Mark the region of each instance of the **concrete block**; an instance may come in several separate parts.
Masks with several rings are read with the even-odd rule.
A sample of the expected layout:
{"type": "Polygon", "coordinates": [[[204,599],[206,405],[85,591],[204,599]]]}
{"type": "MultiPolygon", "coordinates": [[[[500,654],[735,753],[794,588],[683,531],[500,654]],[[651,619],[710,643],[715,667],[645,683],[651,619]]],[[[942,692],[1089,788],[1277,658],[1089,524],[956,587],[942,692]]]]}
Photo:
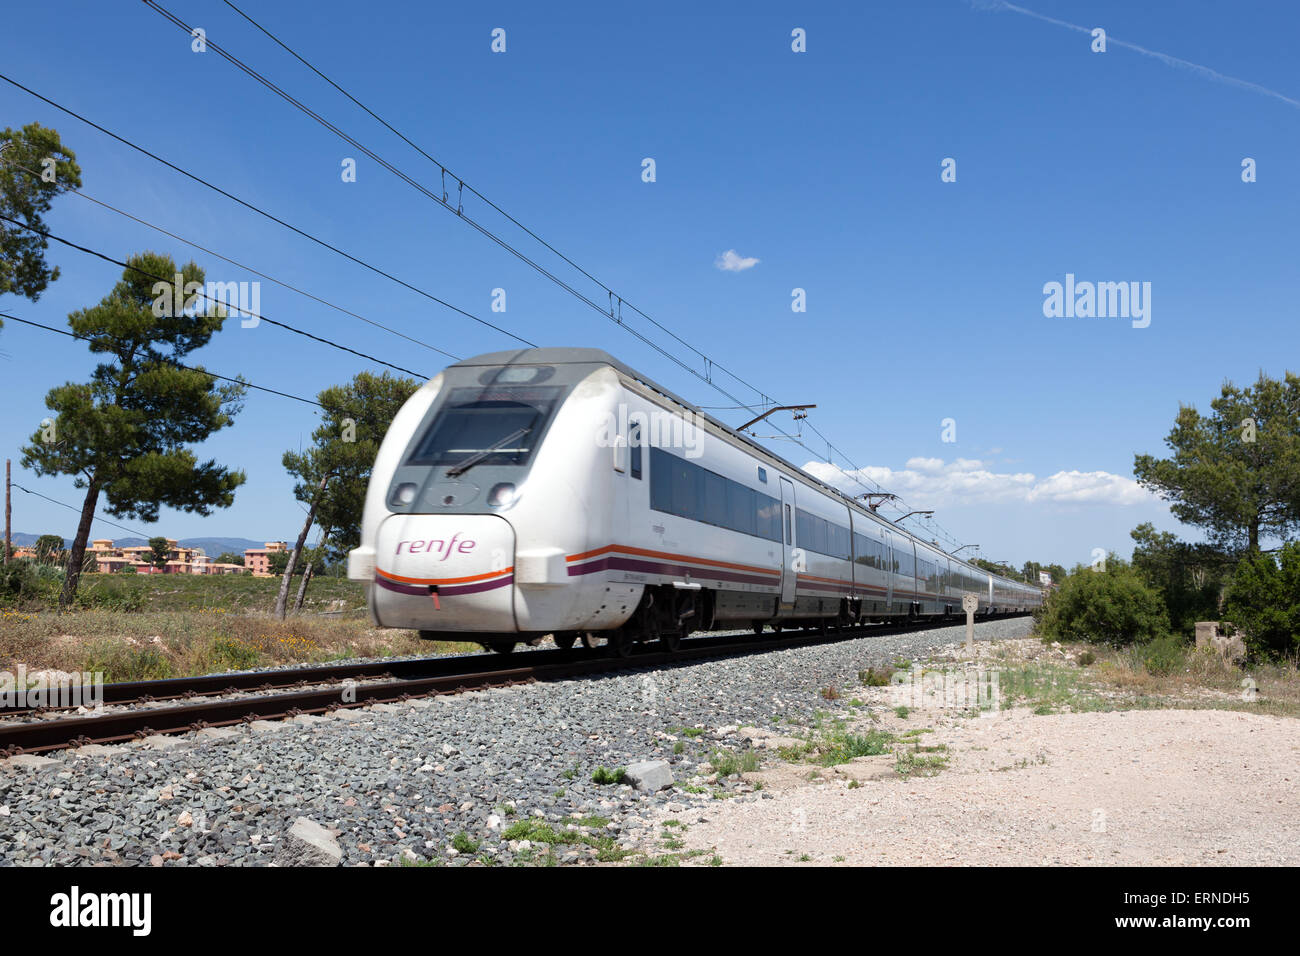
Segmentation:
{"type": "Polygon", "coordinates": [[[337,866],[341,864],[342,850],[331,831],[305,817],[299,817],[278,844],[274,852],[274,862],[281,866],[337,866]]]}
{"type": "Polygon", "coordinates": [[[1218,622],[1195,622],[1195,639],[1197,649],[1209,647],[1230,661],[1244,661],[1246,657],[1246,650],[1243,639],[1236,633],[1219,632],[1218,622]]]}
{"type": "Polygon", "coordinates": [[[261,732],[276,731],[286,729],[289,725],[284,721],[253,720],[248,725],[251,731],[261,732]]]}
{"type": "Polygon", "coordinates": [[[20,754],[3,761],[4,766],[41,771],[51,769],[61,764],[60,760],[33,754],[20,754]]]}
{"type": "Polygon", "coordinates": [[[196,736],[201,739],[212,740],[225,740],[238,736],[238,731],[230,727],[210,727],[199,730],[196,736]]]}
{"type": "Polygon", "coordinates": [[[641,761],[626,767],[626,780],[637,789],[648,792],[655,792],[672,786],[673,778],[669,765],[666,761],[641,761]]]}

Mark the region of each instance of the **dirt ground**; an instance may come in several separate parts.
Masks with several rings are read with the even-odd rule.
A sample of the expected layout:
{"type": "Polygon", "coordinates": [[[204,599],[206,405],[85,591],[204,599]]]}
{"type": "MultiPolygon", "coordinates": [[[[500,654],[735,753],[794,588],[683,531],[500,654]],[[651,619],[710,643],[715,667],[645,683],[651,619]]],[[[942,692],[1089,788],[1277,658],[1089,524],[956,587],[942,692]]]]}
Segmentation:
{"type": "Polygon", "coordinates": [[[767,744],[762,770],[744,776],[760,784],[772,799],[718,800],[699,809],[662,815],[679,819],[684,849],[720,855],[724,865],[1300,865],[1300,722],[1290,718],[1227,710],[1160,709],[1049,713],[1018,707],[978,717],[913,709],[904,719],[890,711],[850,723],[850,731],[928,728],[915,736],[942,765],[931,776],[898,774],[895,755],[865,756],[831,768],[779,757],[771,730],[754,731],[757,745],[767,744]]]}

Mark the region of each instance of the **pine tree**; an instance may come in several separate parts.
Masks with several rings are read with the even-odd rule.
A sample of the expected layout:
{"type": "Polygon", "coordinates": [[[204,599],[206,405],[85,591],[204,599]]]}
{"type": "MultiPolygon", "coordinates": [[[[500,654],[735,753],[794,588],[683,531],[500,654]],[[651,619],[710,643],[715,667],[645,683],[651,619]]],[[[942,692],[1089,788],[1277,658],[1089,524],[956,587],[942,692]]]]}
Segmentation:
{"type": "Polygon", "coordinates": [[[107,514],[149,522],[157,521],[162,505],[202,515],[233,503],[235,489],[246,480],[242,471],[230,471],[212,460],[200,463],[186,444],[202,442],[213,433],[232,424],[246,389],[240,384],[223,384],[200,369],[181,368],[181,359],[206,344],[223,325],[224,314],[191,301],[185,309],[151,277],[181,276],[182,287],[205,281],[202,270],[192,262],[178,270],[169,256],[148,252],[131,257],[121,280],[98,305],[69,315],[71,331],[90,339],[90,350],[105,357],[86,383],[67,383],[48,392],[45,405],[54,413],[52,426],[39,428],[23,451],[22,465],[40,475],[73,474],[76,486],[86,491],[59,606],[66,609],[74,600],[86,545],[101,493],[107,498],[107,514]]]}

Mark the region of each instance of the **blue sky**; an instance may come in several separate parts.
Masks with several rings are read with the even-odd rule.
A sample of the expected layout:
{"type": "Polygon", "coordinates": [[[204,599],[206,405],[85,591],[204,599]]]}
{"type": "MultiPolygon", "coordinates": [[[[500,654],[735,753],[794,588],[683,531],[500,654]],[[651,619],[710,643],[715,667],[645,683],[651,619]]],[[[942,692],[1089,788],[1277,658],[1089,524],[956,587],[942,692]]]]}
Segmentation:
{"type": "MultiPolygon", "coordinates": [[[[1299,99],[1293,47],[1300,14],[1287,3],[1126,4],[1025,0],[1024,10],[1109,34],[1108,51],[1093,54],[1089,35],[995,3],[827,4],[758,3],[708,12],[699,5],[519,4],[446,5],[245,0],[239,5],[477,189],[682,338],[783,403],[817,403],[810,420],[872,478],[991,559],[1088,562],[1095,547],[1127,554],[1138,522],[1179,529],[1165,507],[1131,483],[1134,452],[1160,453],[1181,401],[1206,410],[1221,384],[1294,369],[1299,110],[1293,103],[1118,44],[1122,40],[1299,99]],[[1080,280],[1151,283],[1151,325],[1137,330],[1123,318],[1045,318],[1043,286],[1070,272],[1080,280]],[[732,272],[714,264],[728,250],[758,263],[732,272]],[[1257,160],[1258,182],[1241,182],[1242,158],[1257,160]],[[957,160],[957,182],[940,182],[943,158],[957,160]],[[791,312],[792,288],[806,289],[807,312],[791,312]],[[807,30],[807,53],[791,51],[793,28],[807,30]],[[506,53],[489,50],[495,27],[506,29],[506,53]],[[643,158],[656,160],[656,182],[641,181],[643,158]],[[958,441],[941,440],[951,417],[958,441]]],[[[452,303],[542,344],[602,347],[704,407],[734,404],[545,279],[222,60],[137,0],[68,0],[56,15],[37,4],[6,9],[0,71],[214,183],[452,303]],[[340,181],[343,158],[358,158],[357,182],[340,181]],[[506,313],[491,313],[492,289],[506,289],[506,313]]],[[[1,82],[0,125],[48,124],[78,153],[85,193],[460,357],[511,347],[513,341],[332,255],[1,82]]],[[[121,524],[174,537],[293,538],[301,519],[279,456],[310,439],[314,409],[253,391],[235,427],[212,438],[201,451],[249,474],[232,507],[207,518],[165,511],[158,525],[121,524]]],[[[436,169],[216,0],[166,0],[166,6],[417,180],[438,188],[436,169]]],[[[212,370],[308,397],[373,365],[266,325],[246,330],[234,322],[195,358],[212,370]]],[[[40,420],[49,387],[85,377],[94,364],[83,344],[8,321],[0,332],[0,449],[12,458],[40,420]]],[[[147,248],[198,261],[214,281],[256,278],[69,194],[49,215],[51,231],[119,258],[147,248]]],[[[430,376],[447,363],[439,355],[263,282],[261,312],[430,376]]],[[[53,325],[105,295],[121,270],[72,250],[51,246],[63,275],[36,304],[3,295],[0,310],[53,325]]],[[[75,514],[17,492],[15,529],[72,534],[75,514]]],[[[465,209],[592,295],[606,295],[472,200],[465,209]]],[[[71,479],[37,478],[15,467],[15,482],[79,506],[71,479]]],[[[809,451],[778,439],[771,447],[802,465],[822,454],[821,440],[804,426],[809,451]]],[[[717,415],[737,425],[747,413],[721,409],[717,415]]],[[[126,534],[97,524],[96,537],[126,534]]]]}

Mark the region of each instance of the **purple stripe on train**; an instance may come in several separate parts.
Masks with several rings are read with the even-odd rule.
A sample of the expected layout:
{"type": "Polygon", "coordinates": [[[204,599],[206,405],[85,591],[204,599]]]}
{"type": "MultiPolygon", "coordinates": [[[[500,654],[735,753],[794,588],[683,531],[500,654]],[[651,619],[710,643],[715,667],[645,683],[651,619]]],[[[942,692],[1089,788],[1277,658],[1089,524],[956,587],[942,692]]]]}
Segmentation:
{"type": "MultiPolygon", "coordinates": [[[[461,585],[449,585],[439,586],[438,592],[440,596],[453,596],[479,593],[499,588],[513,583],[513,574],[485,582],[461,585]]],[[[427,596],[431,593],[429,585],[412,585],[391,581],[378,575],[374,578],[376,585],[397,593],[419,596],[427,596]]]]}

